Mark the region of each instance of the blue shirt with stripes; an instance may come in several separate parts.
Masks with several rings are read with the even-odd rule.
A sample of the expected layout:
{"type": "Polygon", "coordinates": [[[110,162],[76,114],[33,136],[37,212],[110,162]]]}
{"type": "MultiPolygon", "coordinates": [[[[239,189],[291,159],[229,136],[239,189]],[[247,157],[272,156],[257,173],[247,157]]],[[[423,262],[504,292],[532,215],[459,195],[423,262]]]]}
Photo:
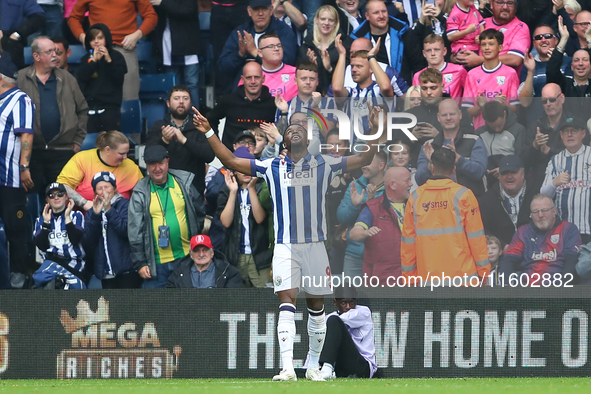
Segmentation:
{"type": "Polygon", "coordinates": [[[584,145],[577,152],[571,153],[566,149],[552,157],[547,166],[545,179],[542,187],[541,192],[549,195],[554,198],[558,215],[563,220],[575,224],[578,228],[581,234],[591,234],[591,147],[584,145]],[[570,181],[555,188],[552,182],[557,176],[567,170],[570,177],[570,181]]]}
{"type": "Polygon", "coordinates": [[[357,139],[353,129],[356,120],[359,128],[358,129],[362,134],[366,134],[370,130],[369,121],[369,109],[367,105],[368,102],[373,106],[381,104],[386,104],[388,108],[388,111],[395,111],[395,102],[394,98],[388,98],[382,97],[379,85],[374,80],[372,84],[365,88],[360,88],[358,84],[355,88],[346,88],[349,93],[350,99],[345,102],[343,109],[351,121],[351,135],[349,140],[354,143],[357,139]]]}
{"type": "Polygon", "coordinates": [[[309,154],[296,163],[292,162],[289,156],[284,159],[278,158],[262,160],[251,160],[251,175],[260,177],[266,180],[273,203],[275,242],[279,244],[288,244],[318,242],[326,240],[328,236],[326,220],[326,193],[333,176],[341,172],[347,172],[346,157],[339,157],[319,154],[313,155],[309,154]]]}
{"type": "Polygon", "coordinates": [[[20,161],[21,142],[20,135],[26,133],[33,134],[34,111],[34,106],[30,98],[23,92],[15,87],[0,95],[0,128],[2,132],[0,140],[0,186],[6,186],[14,188],[21,188],[19,165],[20,161]]]}
{"type": "MultiPolygon", "coordinates": [[[[76,271],[81,272],[84,270],[85,264],[84,260],[85,254],[84,250],[81,244],[73,245],[68,236],[65,220],[65,211],[58,216],[54,216],[53,211],[51,214],[51,229],[49,233],[49,248],[45,251],[41,252],[45,260],[48,254],[54,254],[61,257],[65,260],[69,260],[68,266],[76,271]]],[[[70,212],[70,217],[75,227],[84,232],[84,216],[80,211],[70,212]]],[[[35,224],[34,237],[36,237],[42,232],[43,218],[38,216],[35,224]]]]}

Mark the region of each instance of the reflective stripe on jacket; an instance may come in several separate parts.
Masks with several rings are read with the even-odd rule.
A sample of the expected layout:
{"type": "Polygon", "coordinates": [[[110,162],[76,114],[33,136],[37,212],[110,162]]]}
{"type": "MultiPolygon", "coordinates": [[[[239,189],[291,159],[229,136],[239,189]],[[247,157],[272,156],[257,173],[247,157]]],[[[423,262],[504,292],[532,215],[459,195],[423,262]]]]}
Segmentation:
{"type": "Polygon", "coordinates": [[[462,277],[463,281],[456,280],[455,285],[469,283],[471,277],[477,276],[482,278],[490,272],[487,244],[478,204],[473,192],[447,178],[435,177],[430,179],[410,196],[406,206],[401,247],[401,258],[402,274],[414,282],[419,277],[425,282],[430,282],[433,277],[438,277],[448,282],[455,277],[462,277]]]}

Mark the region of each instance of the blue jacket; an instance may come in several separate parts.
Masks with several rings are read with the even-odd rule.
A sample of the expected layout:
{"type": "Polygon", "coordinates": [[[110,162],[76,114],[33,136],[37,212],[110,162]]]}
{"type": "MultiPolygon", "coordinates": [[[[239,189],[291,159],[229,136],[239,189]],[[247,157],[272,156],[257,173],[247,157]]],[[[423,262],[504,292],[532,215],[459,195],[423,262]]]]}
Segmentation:
{"type": "MultiPolygon", "coordinates": [[[[351,201],[350,188],[349,186],[337,210],[337,218],[340,224],[348,226],[347,235],[347,246],[345,254],[356,258],[363,259],[364,253],[364,243],[362,242],[352,241],[349,236],[351,230],[355,224],[363,206],[367,199],[367,194],[364,195],[362,202],[359,206],[353,206],[351,201]]],[[[363,176],[351,183],[351,184],[355,186],[359,195],[367,187],[368,181],[366,177],[363,176]]],[[[378,187],[374,198],[381,197],[385,189],[383,183],[378,187]]]]}
{"type": "Polygon", "coordinates": [[[3,32],[11,32],[18,31],[21,36],[26,37],[35,31],[36,31],[36,27],[26,25],[21,26],[25,21],[25,20],[33,15],[38,14],[43,17],[43,23],[45,20],[45,12],[35,0],[7,0],[0,2],[0,21],[3,32]]]}
{"type": "MultiPolygon", "coordinates": [[[[412,72],[418,71],[427,66],[426,61],[422,54],[422,45],[413,31],[409,29],[408,24],[389,16],[390,55],[389,58],[389,65],[398,71],[405,81],[412,81],[412,72]]],[[[356,39],[361,37],[365,37],[371,40],[371,34],[369,22],[366,20],[357,27],[351,34],[351,38],[356,39]]],[[[385,46],[385,43],[380,44],[385,46]]]]}
{"type": "Polygon", "coordinates": [[[94,256],[94,273],[97,278],[102,280],[107,274],[117,275],[134,270],[131,255],[130,247],[127,230],[129,200],[117,193],[116,199],[112,204],[110,210],[104,213],[107,219],[106,226],[106,243],[103,234],[103,213],[97,215],[91,208],[86,214],[86,230],[82,240],[83,245],[88,256],[94,256]]]}
{"type": "MultiPolygon", "coordinates": [[[[233,84],[233,88],[237,87],[233,80],[242,74],[242,67],[245,65],[248,58],[239,56],[237,31],[246,31],[255,36],[256,32],[252,20],[233,30],[225,44],[221,54],[217,62],[218,72],[233,84]]],[[[272,16],[269,26],[265,31],[267,34],[273,32],[277,34],[283,46],[283,63],[294,66],[296,65],[297,45],[296,37],[291,28],[285,23],[272,16]]],[[[229,91],[225,91],[220,93],[229,93],[229,91]]]]}

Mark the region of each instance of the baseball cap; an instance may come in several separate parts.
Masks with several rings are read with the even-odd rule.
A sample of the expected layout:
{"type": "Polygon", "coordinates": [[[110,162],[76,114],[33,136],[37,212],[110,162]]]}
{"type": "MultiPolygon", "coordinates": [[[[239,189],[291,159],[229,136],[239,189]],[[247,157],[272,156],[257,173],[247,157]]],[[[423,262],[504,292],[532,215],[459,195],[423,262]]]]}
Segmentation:
{"type": "Polygon", "coordinates": [[[213,249],[213,247],[210,238],[206,235],[197,235],[193,237],[192,237],[190,241],[190,249],[193,250],[198,246],[202,245],[207,247],[208,248],[213,249]]]}
{"type": "Polygon", "coordinates": [[[565,121],[560,127],[560,131],[567,127],[572,127],[578,129],[587,130],[586,126],[586,122],[585,122],[581,119],[573,117],[568,117],[565,121]]]}
{"type": "Polygon", "coordinates": [[[250,0],[249,5],[249,7],[253,9],[259,7],[269,7],[272,5],[272,1],[270,0],[250,0]]]}
{"type": "Polygon", "coordinates": [[[45,191],[46,196],[49,195],[50,192],[54,190],[61,191],[65,193],[67,193],[66,189],[64,185],[60,183],[55,182],[53,183],[52,183],[48,186],[47,187],[45,191]]]}
{"type": "Polygon", "coordinates": [[[12,78],[16,78],[16,74],[18,73],[18,69],[12,60],[10,53],[3,51],[0,54],[0,73],[8,77],[12,78]]]}
{"type": "Polygon", "coordinates": [[[507,171],[512,172],[518,172],[522,168],[524,168],[523,164],[521,160],[518,156],[514,155],[509,155],[502,157],[499,163],[499,173],[502,174],[507,171]]]}
{"type": "Polygon", "coordinates": [[[147,164],[152,163],[159,162],[169,157],[167,150],[163,146],[159,145],[150,145],[145,148],[144,154],[144,160],[147,164]]]}
{"type": "Polygon", "coordinates": [[[250,152],[247,147],[243,146],[240,146],[235,150],[234,155],[239,158],[251,159],[255,159],[254,155],[250,153],[250,152]]]}
{"type": "Polygon", "coordinates": [[[112,173],[108,171],[103,171],[95,174],[91,182],[93,190],[97,191],[96,190],[96,186],[99,182],[103,181],[108,182],[112,184],[115,189],[116,187],[116,179],[113,173],[112,173]]]}
{"type": "Polygon", "coordinates": [[[236,143],[245,138],[251,138],[256,144],[256,139],[254,135],[250,131],[246,130],[241,132],[235,137],[234,143],[236,143]]]}

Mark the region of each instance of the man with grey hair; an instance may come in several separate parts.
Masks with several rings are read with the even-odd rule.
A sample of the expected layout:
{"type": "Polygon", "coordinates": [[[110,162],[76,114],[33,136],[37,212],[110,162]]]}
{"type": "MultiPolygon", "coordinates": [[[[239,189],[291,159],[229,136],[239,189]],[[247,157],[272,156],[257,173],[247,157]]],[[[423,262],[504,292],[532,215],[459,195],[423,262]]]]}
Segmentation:
{"type": "Polygon", "coordinates": [[[86,135],[86,127],[88,116],[88,106],[76,80],[70,73],[59,68],[59,61],[56,44],[46,36],[40,36],[35,39],[31,46],[31,50],[34,63],[20,72],[17,80],[19,88],[29,95],[35,105],[36,110],[34,124],[33,158],[31,164],[31,175],[35,184],[34,191],[42,192],[48,184],[55,182],[62,168],[73,155],[80,150],[86,135]]]}
{"type": "Polygon", "coordinates": [[[555,286],[562,286],[557,283],[576,283],[577,275],[575,269],[578,259],[578,253],[581,242],[581,237],[579,231],[575,225],[561,219],[557,214],[557,209],[551,197],[544,194],[534,196],[530,205],[531,211],[531,222],[520,227],[499,263],[498,268],[499,275],[504,274],[504,280],[507,284],[512,274],[517,273],[521,284],[526,282],[521,280],[523,275],[529,276],[528,285],[547,284],[550,279],[555,286]]]}
{"type": "MultiPolygon", "coordinates": [[[[30,233],[29,224],[25,214],[26,210],[26,191],[31,189],[33,184],[29,170],[33,138],[33,124],[34,108],[30,98],[23,92],[16,87],[15,77],[17,70],[8,52],[0,52],[0,159],[4,169],[0,173],[0,217],[5,225],[6,235],[10,245],[10,271],[16,282],[23,282],[26,269],[26,264],[28,257],[27,249],[25,245],[30,233]]],[[[4,276],[0,278],[0,288],[11,288],[10,283],[4,276]]],[[[2,272],[7,272],[7,262],[0,261],[0,265],[4,265],[0,271],[0,276],[2,272]]],[[[15,283],[15,287],[19,287],[19,283],[15,283]]]]}

